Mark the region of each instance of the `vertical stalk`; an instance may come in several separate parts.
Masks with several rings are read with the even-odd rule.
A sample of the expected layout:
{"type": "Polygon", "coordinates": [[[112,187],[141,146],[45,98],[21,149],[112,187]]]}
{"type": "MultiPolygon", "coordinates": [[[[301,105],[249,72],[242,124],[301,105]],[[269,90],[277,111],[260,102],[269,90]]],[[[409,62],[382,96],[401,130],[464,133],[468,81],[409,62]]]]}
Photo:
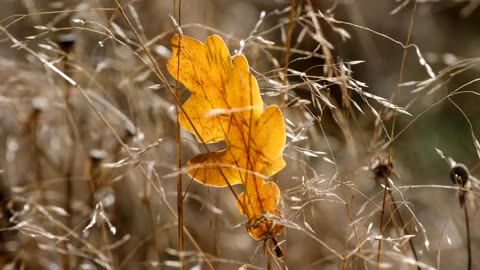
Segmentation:
{"type": "MultiPolygon", "coordinates": [[[[178,232],[178,242],[180,266],[180,270],[184,269],[183,259],[184,243],[184,234],[183,230],[184,224],[183,194],[182,174],[177,174],[177,201],[178,223],[177,234],[178,232]]],[[[181,105],[177,103],[176,107],[177,115],[176,131],[177,159],[177,170],[180,171],[182,167],[182,158],[181,135],[181,128],[180,124],[178,120],[178,112],[180,112],[180,107],[181,105]]],[[[176,16],[177,21],[179,26],[181,26],[181,0],[178,0],[178,16],[176,16]]],[[[178,80],[176,80],[175,90],[175,94],[178,100],[180,99],[180,84],[178,80]]],[[[180,72],[180,57],[178,57],[178,73],[180,72]]],[[[177,5],[175,0],[174,1],[174,10],[177,5]]],[[[180,55],[181,46],[179,46],[178,52],[180,55]]],[[[179,78],[179,73],[176,77],[179,78]]]]}
{"type": "MultiPolygon", "coordinates": [[[[96,204],[102,202],[95,202],[95,195],[99,188],[99,184],[98,182],[100,174],[101,174],[100,167],[102,161],[105,157],[105,153],[103,151],[96,149],[90,151],[90,166],[89,171],[90,185],[92,189],[91,192],[92,193],[91,200],[91,205],[92,209],[96,209],[96,204]]],[[[102,219],[100,226],[103,244],[106,250],[106,254],[109,260],[112,269],[115,269],[115,265],[112,252],[109,246],[110,242],[108,234],[108,230],[104,221],[102,219]]],[[[101,211],[105,211],[103,208],[101,211]]]]}
{"type": "MultiPolygon", "coordinates": [[[[417,5],[417,1],[415,1],[406,40],[403,50],[403,54],[400,69],[399,79],[397,84],[395,96],[395,104],[398,104],[399,99],[400,95],[400,86],[403,79],[403,75],[404,67],[406,62],[406,58],[408,50],[408,45],[410,44],[410,40],[413,27],[415,13],[417,5]]],[[[390,173],[390,169],[388,166],[387,173],[384,178],[384,188],[383,195],[382,208],[380,212],[380,228],[379,226],[380,233],[383,237],[384,216],[387,197],[388,192],[389,188],[388,176],[390,173]]],[[[386,164],[391,164],[392,160],[393,143],[397,114],[394,110],[390,137],[389,148],[388,163],[386,164]]],[[[381,256],[382,240],[380,238],[377,251],[377,262],[376,269],[379,270],[380,268],[381,256]]]]}
{"type": "Polygon", "coordinates": [[[152,206],[151,199],[152,196],[151,191],[149,188],[148,181],[144,181],[144,184],[143,188],[144,196],[142,201],[147,209],[150,220],[152,239],[155,251],[158,261],[160,261],[162,256],[161,251],[159,240],[157,234],[157,225],[155,213],[152,206]]]}
{"type": "Polygon", "coordinates": [[[465,223],[466,225],[467,242],[468,260],[467,269],[470,270],[472,269],[472,257],[471,244],[470,227],[469,222],[468,207],[466,203],[464,206],[465,223]]]}
{"type": "MultiPolygon", "coordinates": [[[[72,200],[73,202],[73,185],[72,178],[75,161],[77,142],[77,137],[75,133],[75,127],[72,121],[71,106],[70,101],[71,87],[69,83],[65,81],[64,84],[64,99],[66,114],[66,122],[68,123],[70,136],[72,141],[72,145],[65,173],[65,193],[64,208],[67,214],[66,219],[66,225],[71,229],[73,225],[72,200]]],[[[59,35],[57,42],[64,55],[62,55],[62,71],[69,77],[71,77],[71,70],[68,65],[68,58],[74,46],[76,37],[72,34],[59,35]]],[[[70,268],[70,257],[67,251],[63,257],[63,268],[69,270],[70,268]]],[[[67,250],[66,242],[64,240],[64,248],[67,250]]]]}
{"type": "Polygon", "coordinates": [[[32,159],[36,162],[32,162],[34,169],[33,168],[34,173],[34,177],[37,187],[39,191],[39,199],[40,203],[46,205],[47,201],[45,194],[45,189],[43,181],[43,177],[42,168],[41,163],[40,165],[41,156],[40,152],[37,146],[39,119],[42,112],[41,104],[35,104],[35,100],[33,106],[33,111],[29,115],[26,122],[25,129],[26,133],[31,133],[31,142],[35,149],[33,153],[34,158],[32,159]]]}
{"type": "MultiPolygon", "coordinates": [[[[400,225],[405,234],[410,234],[409,231],[405,225],[406,225],[402,215],[400,211],[396,201],[391,190],[392,189],[388,189],[391,200],[393,205],[394,210],[394,214],[395,212],[400,223],[400,225]]],[[[408,241],[410,248],[414,257],[415,261],[418,261],[418,255],[414,244],[412,238],[409,238],[408,241]]],[[[421,269],[418,265],[416,269],[421,270],[421,269]]]]}
{"type": "MultiPolygon", "coordinates": [[[[288,70],[290,55],[291,44],[292,36],[294,28],[294,21],[296,14],[296,0],[291,0],[290,3],[290,9],[291,7],[290,13],[288,29],[286,44],[286,47],[284,65],[283,78],[282,82],[284,86],[286,86],[288,82],[287,80],[288,76],[288,70]]],[[[286,89],[282,91],[281,100],[281,105],[282,111],[285,107],[285,103],[287,96],[287,91],[286,89]]]]}

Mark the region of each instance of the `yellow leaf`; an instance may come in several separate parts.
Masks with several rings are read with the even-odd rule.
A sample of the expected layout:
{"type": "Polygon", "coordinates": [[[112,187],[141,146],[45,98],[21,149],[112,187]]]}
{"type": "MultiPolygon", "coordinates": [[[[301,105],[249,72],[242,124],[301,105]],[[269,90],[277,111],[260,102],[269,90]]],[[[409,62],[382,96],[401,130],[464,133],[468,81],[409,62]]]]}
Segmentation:
{"type": "Polygon", "coordinates": [[[198,181],[208,185],[220,187],[231,185],[240,184],[246,185],[245,181],[252,172],[256,172],[265,176],[270,176],[276,173],[285,167],[285,161],[283,160],[282,153],[286,140],[286,133],[282,114],[277,106],[271,106],[256,120],[251,120],[251,127],[249,127],[249,122],[233,117],[229,128],[229,132],[226,134],[227,148],[217,152],[200,154],[187,163],[187,167],[193,167],[188,173],[198,181]]]}
{"type": "Polygon", "coordinates": [[[179,123],[195,135],[198,141],[208,143],[226,141],[228,147],[219,151],[199,154],[187,163],[188,173],[196,180],[207,185],[219,187],[242,184],[246,190],[238,196],[237,206],[240,213],[248,218],[247,230],[254,239],[262,239],[269,235],[274,236],[282,230],[282,226],[265,217],[265,213],[281,216],[277,208],[280,198],[280,190],[274,182],[267,182],[262,178],[274,175],[286,166],[282,154],[286,141],[286,132],[282,113],[277,106],[270,106],[263,112],[263,103],[256,80],[250,72],[246,57],[240,55],[231,60],[227,47],[219,36],[210,36],[204,44],[197,40],[184,36],[175,35],[172,39],[173,54],[167,64],[168,71],[189,89],[192,95],[182,106],[183,110],[179,114],[179,123]]]}
{"type": "Polygon", "coordinates": [[[280,199],[280,191],[277,185],[273,182],[264,182],[264,180],[260,178],[256,177],[253,181],[249,181],[248,185],[249,184],[253,186],[245,188],[251,192],[244,192],[238,196],[237,207],[239,211],[242,215],[246,216],[250,219],[256,218],[267,212],[274,214],[280,199]]]}
{"type": "Polygon", "coordinates": [[[280,191],[277,185],[273,182],[264,182],[263,179],[257,177],[252,181],[248,181],[250,185],[255,185],[248,188],[246,186],[246,190],[244,193],[240,194],[237,203],[237,207],[240,213],[249,218],[249,222],[247,224],[247,230],[252,237],[257,240],[261,239],[268,235],[277,235],[283,228],[283,226],[276,224],[265,218],[263,218],[263,214],[268,212],[273,215],[281,215],[276,209],[280,200],[280,191]]]}
{"type": "MultiPolygon", "coordinates": [[[[280,224],[275,224],[273,221],[261,216],[255,219],[249,219],[246,225],[246,228],[251,237],[257,240],[261,240],[276,236],[278,234],[282,231],[284,227],[280,224]]],[[[280,216],[280,212],[276,211],[273,215],[280,216]]]]}
{"type": "Polygon", "coordinates": [[[192,92],[192,96],[183,105],[183,110],[179,115],[179,123],[196,136],[200,142],[199,134],[205,143],[210,143],[224,140],[233,114],[240,115],[244,119],[252,117],[257,118],[263,111],[263,102],[260,97],[258,85],[254,76],[250,74],[247,59],[242,55],[236,56],[232,63],[227,47],[220,36],[215,35],[208,37],[204,45],[198,40],[185,36],[175,35],[172,39],[173,54],[167,64],[167,68],[173,77],[180,81],[192,92]],[[219,109],[226,112],[220,115],[209,116],[213,110],[218,111],[219,109]]]}

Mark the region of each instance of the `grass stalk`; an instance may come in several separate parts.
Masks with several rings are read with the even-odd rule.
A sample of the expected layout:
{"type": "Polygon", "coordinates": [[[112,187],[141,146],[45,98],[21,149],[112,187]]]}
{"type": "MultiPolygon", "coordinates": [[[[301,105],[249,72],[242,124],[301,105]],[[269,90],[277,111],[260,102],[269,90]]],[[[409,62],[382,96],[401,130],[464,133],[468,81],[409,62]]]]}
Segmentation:
{"type": "MultiPolygon", "coordinates": [[[[65,120],[69,128],[69,132],[72,142],[69,158],[65,172],[65,191],[64,208],[67,214],[66,218],[66,225],[71,228],[73,227],[73,223],[74,213],[72,212],[73,196],[73,182],[72,177],[74,173],[75,159],[77,150],[78,136],[76,136],[76,127],[72,118],[72,114],[70,98],[71,94],[71,86],[68,82],[64,81],[63,84],[64,91],[63,91],[66,114],[65,115],[65,120]]],[[[60,57],[61,57],[62,70],[67,76],[72,77],[72,73],[69,65],[68,64],[68,58],[75,45],[75,37],[72,35],[65,35],[63,36],[59,36],[58,40],[58,44],[63,53],[60,57]]],[[[70,257],[68,253],[63,256],[63,268],[69,270],[71,267],[70,257]]],[[[67,250],[66,242],[63,242],[65,250],[67,250]]]]}
{"type": "Polygon", "coordinates": [[[468,210],[468,204],[465,204],[463,208],[464,208],[465,224],[466,228],[467,246],[467,257],[468,255],[467,264],[467,270],[471,270],[472,268],[472,258],[471,241],[470,226],[468,210]]]}
{"type": "MultiPolygon", "coordinates": [[[[415,13],[417,5],[417,1],[415,1],[414,6],[411,17],[409,29],[407,35],[406,41],[404,45],[402,59],[399,74],[399,79],[396,87],[395,98],[395,104],[398,104],[400,97],[400,86],[403,81],[403,74],[406,61],[406,57],[408,52],[408,45],[410,44],[410,40],[413,28],[415,13]]],[[[384,218],[386,201],[389,188],[389,182],[388,175],[390,175],[391,166],[387,166],[387,172],[384,178],[384,186],[382,206],[380,213],[380,217],[379,226],[380,233],[383,237],[384,218]]],[[[388,163],[386,164],[391,164],[392,160],[393,145],[393,141],[395,130],[397,115],[396,111],[393,111],[393,116],[392,123],[389,146],[388,163]]],[[[380,238],[377,251],[377,259],[376,270],[380,269],[382,242],[380,238]]]]}
{"type": "MultiPolygon", "coordinates": [[[[282,80],[283,85],[286,86],[288,83],[288,71],[290,55],[292,37],[295,24],[296,9],[297,5],[296,0],[291,0],[290,3],[290,13],[289,17],[288,30],[286,43],[286,47],[284,59],[283,77],[282,80]]],[[[287,90],[283,90],[285,91],[282,91],[281,100],[281,106],[282,110],[284,109],[287,96],[287,90]]]]}
{"type": "MultiPolygon", "coordinates": [[[[184,265],[183,252],[185,250],[184,243],[184,235],[183,231],[184,223],[184,202],[183,189],[182,174],[177,174],[177,216],[178,220],[177,224],[177,231],[178,243],[180,268],[182,270],[186,267],[184,265]]],[[[176,118],[176,141],[177,163],[176,161],[177,170],[181,170],[182,166],[182,149],[181,126],[178,117],[178,113],[181,109],[180,107],[181,105],[177,103],[176,106],[177,117],[176,118]]],[[[176,9],[179,13],[174,15],[180,26],[181,24],[181,8],[182,4],[181,0],[178,0],[178,6],[175,0],[173,2],[174,11],[176,9]]],[[[175,94],[178,100],[180,100],[180,82],[176,79],[175,86],[175,94]]],[[[178,58],[178,73],[180,73],[180,58],[178,58]]],[[[182,47],[179,47],[179,54],[182,47]]],[[[178,32],[178,29],[175,29],[175,32],[178,32]]],[[[179,74],[177,74],[177,78],[179,78],[179,74]]]]}

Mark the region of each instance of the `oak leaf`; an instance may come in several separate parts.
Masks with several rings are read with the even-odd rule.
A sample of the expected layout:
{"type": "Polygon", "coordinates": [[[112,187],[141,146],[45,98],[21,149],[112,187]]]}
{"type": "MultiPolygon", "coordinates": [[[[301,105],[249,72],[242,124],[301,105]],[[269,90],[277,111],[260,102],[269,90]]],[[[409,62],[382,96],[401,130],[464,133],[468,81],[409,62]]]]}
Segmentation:
{"type": "Polygon", "coordinates": [[[256,78],[250,73],[247,59],[242,55],[238,55],[232,60],[225,44],[219,36],[214,35],[209,37],[204,44],[197,40],[185,36],[175,35],[172,39],[173,54],[167,64],[167,68],[172,75],[189,89],[192,95],[183,105],[178,117],[180,124],[195,135],[197,140],[203,143],[226,142],[227,147],[219,151],[199,154],[187,163],[188,174],[203,184],[218,187],[240,184],[244,186],[245,191],[237,197],[237,207],[240,213],[248,218],[247,230],[254,239],[261,239],[269,235],[275,235],[281,231],[283,227],[264,217],[265,212],[280,217],[277,207],[280,199],[280,190],[274,182],[267,182],[263,179],[275,174],[286,166],[282,154],[286,141],[286,132],[282,113],[277,106],[270,106],[264,111],[256,78]]]}
{"type": "Polygon", "coordinates": [[[246,119],[252,117],[257,118],[263,111],[263,104],[256,79],[249,71],[249,65],[244,55],[237,55],[232,62],[227,48],[222,38],[216,35],[208,37],[204,45],[198,40],[185,36],[175,35],[172,39],[172,55],[167,64],[167,68],[174,78],[181,82],[192,92],[192,96],[183,104],[183,110],[179,115],[179,121],[182,126],[194,134],[200,142],[199,133],[205,143],[217,142],[225,139],[225,130],[229,127],[231,115],[227,112],[238,112],[246,119]],[[211,112],[222,110],[228,113],[210,116],[211,112]]]}

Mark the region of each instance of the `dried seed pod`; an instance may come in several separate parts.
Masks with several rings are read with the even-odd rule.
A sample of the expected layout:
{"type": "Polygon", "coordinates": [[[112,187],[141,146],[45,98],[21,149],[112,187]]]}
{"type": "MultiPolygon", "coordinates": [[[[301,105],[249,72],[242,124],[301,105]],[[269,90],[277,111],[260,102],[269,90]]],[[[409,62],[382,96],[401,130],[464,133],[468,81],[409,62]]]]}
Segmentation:
{"type": "MultiPolygon", "coordinates": [[[[101,168],[100,166],[103,160],[106,158],[107,154],[104,150],[100,149],[91,149],[89,152],[89,156],[90,160],[88,170],[89,175],[92,179],[93,182],[96,182],[98,177],[101,173],[101,168]]],[[[95,186],[97,187],[92,190],[97,190],[95,189],[99,186],[95,186]]]]}
{"type": "MultiPolygon", "coordinates": [[[[464,164],[460,163],[455,163],[451,170],[450,175],[451,180],[456,184],[468,189],[469,187],[468,179],[470,174],[468,169],[464,164]]],[[[466,199],[467,193],[465,190],[459,190],[459,203],[462,208],[464,207],[466,199]]]]}
{"type": "Polygon", "coordinates": [[[69,34],[63,34],[58,36],[57,41],[58,44],[62,50],[63,51],[67,54],[71,52],[77,40],[77,36],[76,35],[72,33],[67,33],[69,34]]]}
{"type": "Polygon", "coordinates": [[[452,181],[456,184],[460,185],[463,187],[465,186],[468,180],[469,176],[469,171],[467,167],[463,164],[461,163],[456,163],[452,168],[451,170],[450,177],[452,181]]]}
{"type": "Polygon", "coordinates": [[[375,181],[378,183],[386,178],[390,177],[391,173],[392,175],[393,163],[389,161],[388,157],[382,156],[381,156],[374,158],[370,166],[370,170],[373,172],[375,181]]]}

